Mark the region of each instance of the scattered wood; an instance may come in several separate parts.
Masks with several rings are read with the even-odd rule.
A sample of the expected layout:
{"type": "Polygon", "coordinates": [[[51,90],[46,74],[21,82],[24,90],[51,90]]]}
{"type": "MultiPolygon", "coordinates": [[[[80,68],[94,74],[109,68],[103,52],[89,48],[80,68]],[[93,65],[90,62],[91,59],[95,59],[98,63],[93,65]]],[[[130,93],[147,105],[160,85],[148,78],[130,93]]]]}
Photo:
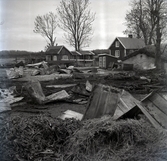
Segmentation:
{"type": "Polygon", "coordinates": [[[85,113],[83,119],[89,119],[98,118],[104,115],[109,115],[113,116],[115,112],[119,98],[119,91],[116,89],[110,86],[104,86],[106,85],[98,84],[100,85],[95,85],[95,87],[94,87],[88,103],[87,106],[86,112],[85,113]]]}
{"type": "Polygon", "coordinates": [[[85,96],[90,96],[90,92],[87,91],[86,88],[85,84],[78,84],[72,88],[71,91],[74,93],[85,96]]]}
{"type": "Polygon", "coordinates": [[[73,118],[77,120],[82,120],[83,116],[84,115],[77,112],[70,110],[68,110],[64,112],[63,115],[62,115],[58,118],[60,118],[64,120],[67,118],[73,118]]]}
{"type": "Polygon", "coordinates": [[[44,104],[47,103],[55,101],[64,100],[70,97],[68,93],[64,90],[63,90],[61,91],[60,91],[56,93],[50,95],[46,97],[45,98],[44,104]]]}
{"type": "Polygon", "coordinates": [[[26,90],[31,97],[34,102],[38,104],[44,104],[45,100],[45,96],[42,89],[40,82],[36,80],[33,80],[28,82],[24,85],[26,90]]]}
{"type": "Polygon", "coordinates": [[[11,109],[11,108],[9,104],[5,102],[0,102],[0,114],[1,112],[10,111],[11,109]]]}
{"type": "Polygon", "coordinates": [[[86,84],[86,90],[90,92],[91,92],[93,87],[87,79],[86,84]]]}
{"type": "Polygon", "coordinates": [[[78,99],[76,99],[72,101],[74,103],[81,104],[81,105],[89,103],[88,102],[88,101],[84,99],[80,98],[78,99]]]}
{"type": "MultiPolygon", "coordinates": [[[[120,116],[116,118],[129,118],[134,117],[140,113],[142,112],[148,119],[156,129],[163,131],[166,131],[167,129],[167,123],[166,125],[167,119],[167,92],[163,92],[163,93],[160,91],[155,91],[148,94],[140,103],[138,100],[134,99],[133,105],[135,104],[135,106],[131,106],[132,107],[127,109],[129,110],[122,112],[122,116],[120,113],[120,116]]],[[[128,107],[126,102],[124,105],[124,108],[129,107],[130,107],[129,105],[128,107]]]]}
{"type": "Polygon", "coordinates": [[[135,102],[138,102],[138,100],[137,100],[128,92],[124,90],[123,89],[120,95],[120,98],[118,102],[116,110],[113,117],[114,117],[115,121],[116,120],[120,118],[126,113],[136,106],[135,102]]]}
{"type": "Polygon", "coordinates": [[[35,103],[43,105],[41,104],[44,104],[55,101],[66,99],[69,97],[68,93],[64,90],[60,91],[56,93],[54,93],[46,97],[43,92],[40,82],[36,80],[34,81],[35,80],[31,81],[25,84],[25,88],[31,97],[35,102],[35,103]]]}
{"type": "Polygon", "coordinates": [[[55,88],[66,88],[75,86],[77,84],[62,84],[60,85],[48,85],[45,87],[52,88],[52,87],[55,88]]]}

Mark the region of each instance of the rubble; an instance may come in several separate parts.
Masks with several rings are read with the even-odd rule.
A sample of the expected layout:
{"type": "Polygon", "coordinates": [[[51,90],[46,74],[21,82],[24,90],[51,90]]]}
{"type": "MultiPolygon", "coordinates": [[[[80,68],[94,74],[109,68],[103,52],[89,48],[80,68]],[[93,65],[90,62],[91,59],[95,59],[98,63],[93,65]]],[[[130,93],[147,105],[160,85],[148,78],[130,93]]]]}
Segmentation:
{"type": "Polygon", "coordinates": [[[56,93],[54,93],[48,96],[45,96],[42,89],[41,85],[39,81],[32,80],[32,81],[25,84],[25,87],[27,91],[31,97],[36,103],[41,105],[44,104],[55,101],[64,100],[62,99],[67,99],[69,97],[68,93],[64,90],[60,91],[56,93]]]}
{"type": "Polygon", "coordinates": [[[109,115],[113,116],[115,112],[119,98],[119,90],[115,88],[112,88],[112,87],[99,84],[100,85],[95,85],[89,99],[89,102],[88,102],[86,111],[84,115],[83,119],[88,119],[99,118],[105,115],[109,115]]]}
{"type": "Polygon", "coordinates": [[[82,120],[83,116],[84,115],[77,112],[70,110],[68,110],[64,112],[63,115],[62,115],[58,118],[60,118],[64,120],[67,118],[73,118],[77,120],[82,120]]]}
{"type": "Polygon", "coordinates": [[[16,97],[14,91],[15,93],[16,88],[15,90],[16,87],[12,86],[14,87],[10,87],[9,89],[0,89],[0,112],[8,111],[12,109],[10,108],[13,107],[15,103],[16,103],[22,100],[24,97],[16,97]]]}
{"type": "Polygon", "coordinates": [[[19,78],[23,76],[23,68],[21,65],[18,69],[17,67],[14,68],[6,69],[6,72],[8,79],[15,79],[19,78]]]}
{"type": "Polygon", "coordinates": [[[76,84],[62,84],[60,85],[48,85],[45,87],[52,88],[52,87],[55,88],[66,88],[76,86],[76,84]]]}
{"type": "MultiPolygon", "coordinates": [[[[3,90],[0,97],[4,99],[0,103],[1,106],[0,111],[11,110],[9,117],[3,117],[3,114],[8,114],[8,112],[4,113],[0,113],[0,131],[3,135],[0,136],[0,156],[2,156],[2,160],[28,160],[32,161],[41,160],[84,160],[88,161],[97,160],[119,160],[123,161],[128,160],[156,160],[167,159],[166,153],[167,147],[166,142],[167,138],[165,137],[167,126],[166,124],[167,120],[167,94],[166,94],[163,76],[158,74],[150,75],[143,73],[139,75],[134,72],[122,71],[109,71],[85,69],[71,67],[67,69],[61,69],[55,66],[51,67],[39,64],[33,67],[33,71],[37,70],[39,75],[28,77],[30,81],[23,84],[24,88],[19,96],[26,96],[24,102],[17,102],[15,108],[13,108],[13,102],[9,107],[8,103],[13,100],[11,96],[6,102],[4,102],[6,94],[3,90]],[[139,100],[137,96],[134,98],[134,93],[148,94],[144,99],[139,100]],[[162,88],[163,86],[163,90],[156,90],[162,88]],[[23,112],[25,115],[23,118],[23,112]],[[61,74],[63,72],[66,74],[61,74]]],[[[18,81],[13,80],[9,83],[17,83],[20,87],[22,83],[18,81]]],[[[18,101],[15,96],[13,98],[18,101]]],[[[24,77],[23,80],[28,79],[24,77]]]]}
{"type": "Polygon", "coordinates": [[[136,100],[134,101],[135,105],[134,107],[133,107],[129,110],[125,112],[123,117],[125,118],[130,117],[134,117],[134,115],[138,115],[139,113],[143,113],[153,125],[154,127],[160,131],[167,131],[167,123],[166,125],[167,119],[167,92],[162,92],[161,90],[159,91],[154,91],[149,94],[140,102],[136,100]]]}

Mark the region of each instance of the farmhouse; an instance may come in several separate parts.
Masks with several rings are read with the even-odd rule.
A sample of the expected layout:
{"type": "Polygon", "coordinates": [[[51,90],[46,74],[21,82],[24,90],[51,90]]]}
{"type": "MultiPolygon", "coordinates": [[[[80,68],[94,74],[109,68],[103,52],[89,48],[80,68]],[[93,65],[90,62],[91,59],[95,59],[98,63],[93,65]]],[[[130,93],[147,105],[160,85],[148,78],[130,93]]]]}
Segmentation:
{"type": "Polygon", "coordinates": [[[48,63],[54,65],[52,64],[56,65],[54,64],[58,65],[63,64],[68,66],[69,65],[75,64],[74,63],[74,58],[71,52],[64,46],[56,46],[52,47],[49,47],[46,52],[46,60],[48,63]]]}
{"type": "Polygon", "coordinates": [[[110,55],[112,55],[116,57],[121,60],[128,55],[132,53],[137,50],[142,48],[145,47],[145,44],[143,39],[139,38],[133,38],[132,34],[131,36],[130,34],[129,37],[116,37],[112,44],[111,44],[109,48],[110,52],[110,55]]]}

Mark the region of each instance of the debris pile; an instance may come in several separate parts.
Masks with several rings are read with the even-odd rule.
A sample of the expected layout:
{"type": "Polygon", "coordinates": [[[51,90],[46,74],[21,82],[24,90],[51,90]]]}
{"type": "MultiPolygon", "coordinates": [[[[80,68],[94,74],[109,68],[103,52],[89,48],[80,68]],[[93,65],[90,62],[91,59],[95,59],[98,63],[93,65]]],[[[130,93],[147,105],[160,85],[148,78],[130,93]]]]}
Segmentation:
{"type": "Polygon", "coordinates": [[[167,159],[167,136],[158,133],[151,125],[143,115],[139,120],[130,119],[126,120],[113,121],[112,117],[108,116],[104,116],[99,119],[91,119],[83,122],[72,119],[67,119],[63,120],[59,119],[54,119],[47,115],[39,115],[37,116],[21,117],[17,116],[13,116],[10,118],[5,118],[1,117],[0,124],[1,124],[0,129],[1,134],[0,139],[0,155],[1,161],[11,160],[14,161],[21,161],[25,160],[34,161],[41,161],[64,160],[69,161],[74,160],[78,161],[80,160],[84,161],[109,160],[127,161],[128,160],[158,160],[167,159]]]}
{"type": "Polygon", "coordinates": [[[8,78],[11,79],[21,78],[23,75],[23,68],[21,65],[20,67],[16,67],[8,69],[6,69],[6,73],[8,78]]]}
{"type": "Polygon", "coordinates": [[[57,157],[59,158],[65,142],[81,125],[81,122],[74,119],[68,119],[64,120],[58,119],[53,119],[52,117],[45,115],[40,115],[36,116],[24,117],[14,116],[10,118],[1,118],[0,123],[0,134],[1,132],[0,139],[0,155],[1,161],[11,160],[14,161],[27,160],[31,161],[42,160],[52,160],[53,157],[55,161],[57,157]]]}
{"type": "Polygon", "coordinates": [[[167,150],[167,145],[165,142],[160,144],[162,136],[158,134],[158,133],[148,122],[144,117],[139,120],[135,120],[131,119],[127,120],[113,121],[110,116],[105,116],[99,119],[93,119],[85,121],[83,126],[80,130],[76,131],[72,137],[66,142],[67,152],[65,160],[69,161],[72,160],[92,161],[99,160],[127,161],[128,160],[156,160],[167,159],[167,154],[165,150],[167,150]]]}

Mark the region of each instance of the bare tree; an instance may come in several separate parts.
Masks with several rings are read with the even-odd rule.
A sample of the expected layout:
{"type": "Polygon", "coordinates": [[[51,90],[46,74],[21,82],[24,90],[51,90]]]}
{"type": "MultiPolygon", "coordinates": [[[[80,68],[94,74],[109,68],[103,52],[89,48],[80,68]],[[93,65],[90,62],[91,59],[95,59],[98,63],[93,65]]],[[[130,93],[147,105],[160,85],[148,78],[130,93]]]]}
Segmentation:
{"type": "Polygon", "coordinates": [[[82,47],[84,47],[88,46],[91,39],[92,29],[92,24],[95,18],[95,14],[91,13],[90,9],[89,8],[89,0],[61,0],[60,5],[57,9],[58,13],[60,17],[59,20],[61,24],[59,25],[61,29],[62,29],[66,32],[65,34],[66,42],[68,43],[75,48],[76,51],[81,50],[82,47]]]}
{"type": "Polygon", "coordinates": [[[47,43],[46,47],[53,46],[54,46],[56,40],[55,33],[56,28],[58,25],[57,21],[57,17],[54,13],[50,12],[49,13],[42,16],[37,16],[34,23],[35,25],[35,27],[34,32],[40,34],[44,37],[47,42],[47,43]]]}
{"type": "Polygon", "coordinates": [[[156,38],[157,31],[156,33],[157,23],[157,14],[155,14],[155,10],[157,10],[157,6],[159,2],[160,3],[160,9],[159,7],[160,17],[160,21],[161,31],[164,32],[166,27],[167,26],[163,23],[167,21],[164,18],[164,13],[166,13],[166,2],[165,0],[132,0],[130,6],[131,4],[132,9],[127,13],[125,18],[126,22],[127,29],[123,32],[126,34],[133,33],[136,37],[140,37],[144,39],[146,45],[151,44],[156,44],[156,38]],[[160,1],[161,1],[163,2],[161,4],[160,1]]]}

